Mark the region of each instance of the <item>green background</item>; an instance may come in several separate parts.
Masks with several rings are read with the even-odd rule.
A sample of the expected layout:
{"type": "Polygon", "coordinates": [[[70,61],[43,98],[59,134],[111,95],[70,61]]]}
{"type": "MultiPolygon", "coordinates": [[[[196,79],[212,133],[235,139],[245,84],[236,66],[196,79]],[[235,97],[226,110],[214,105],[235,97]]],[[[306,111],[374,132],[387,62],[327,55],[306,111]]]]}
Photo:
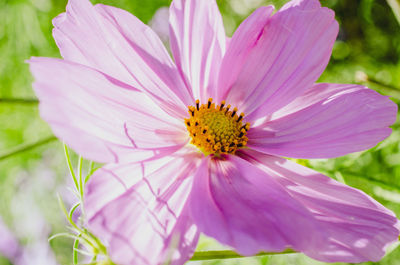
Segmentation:
{"type": "MultiPolygon", "coordinates": [[[[9,156],[21,146],[46,139],[52,135],[48,125],[40,119],[36,103],[29,101],[10,101],[10,99],[35,99],[31,86],[32,79],[25,60],[32,56],[60,57],[59,52],[51,36],[52,18],[65,10],[66,0],[0,0],[0,215],[5,223],[15,234],[21,245],[28,247],[39,245],[38,249],[46,249],[47,239],[50,235],[65,231],[66,223],[57,203],[56,194],[60,193],[68,203],[71,194],[66,187],[71,185],[61,143],[53,141],[30,150],[9,156]]],[[[322,0],[323,5],[334,9],[341,28],[338,39],[335,44],[331,61],[320,81],[340,83],[352,83],[361,82],[383,94],[389,95],[395,102],[400,103],[400,24],[395,15],[399,2],[395,0],[322,0]],[[360,70],[369,77],[368,81],[358,79],[360,70]]],[[[398,120],[393,127],[393,134],[378,146],[368,151],[328,160],[298,161],[304,164],[359,189],[363,190],[400,216],[400,124],[398,120]]],[[[231,35],[240,22],[257,7],[267,4],[274,4],[277,8],[287,1],[237,0],[222,0],[217,2],[223,15],[227,35],[231,35]]],[[[169,0],[103,0],[102,3],[126,9],[148,24],[158,8],[169,5],[169,0]]],[[[190,263],[197,264],[324,264],[312,260],[301,254],[290,254],[265,257],[190,263]]],[[[72,240],[60,238],[50,242],[50,251],[59,264],[72,264],[72,240]]],[[[400,248],[393,247],[390,252],[381,262],[368,264],[400,265],[400,248]]],[[[225,249],[211,239],[202,238],[198,248],[203,250],[210,249],[225,249]]],[[[0,254],[0,265],[12,264],[0,254]]]]}

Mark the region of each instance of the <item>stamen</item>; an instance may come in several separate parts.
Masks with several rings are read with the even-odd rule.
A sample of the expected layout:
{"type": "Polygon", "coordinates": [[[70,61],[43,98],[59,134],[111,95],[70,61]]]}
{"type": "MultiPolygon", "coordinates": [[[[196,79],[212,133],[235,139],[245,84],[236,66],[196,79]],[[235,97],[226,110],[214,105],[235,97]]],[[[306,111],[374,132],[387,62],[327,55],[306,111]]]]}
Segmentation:
{"type": "Polygon", "coordinates": [[[234,117],[238,109],[235,107],[232,113],[231,117],[234,117]]]}
{"type": "Polygon", "coordinates": [[[243,129],[241,128],[245,129],[247,132],[250,127],[250,123],[246,123],[245,125],[240,128],[243,129]]]}
{"type": "Polygon", "coordinates": [[[238,149],[246,146],[248,139],[246,136],[247,132],[250,127],[250,123],[242,124],[244,117],[244,113],[241,113],[238,117],[237,113],[238,109],[235,107],[231,113],[229,110],[231,106],[229,105],[225,107],[226,102],[222,101],[220,105],[214,104],[211,97],[206,104],[200,105],[200,101],[196,100],[195,107],[189,105],[188,109],[191,116],[189,119],[185,119],[185,123],[192,138],[191,143],[195,145],[206,155],[213,154],[217,155],[222,154],[234,154],[238,149]]]}
{"type": "Polygon", "coordinates": [[[242,129],[239,135],[239,137],[241,137],[247,133],[247,131],[243,129],[242,129]]]}
{"type": "Polygon", "coordinates": [[[228,105],[226,108],[225,114],[228,112],[231,106],[232,105],[228,105]]]}
{"type": "Polygon", "coordinates": [[[222,101],[220,105],[220,110],[221,112],[224,107],[225,103],[225,101],[222,101]]]}
{"type": "Polygon", "coordinates": [[[244,116],[244,113],[241,113],[237,121],[238,122],[242,120],[244,116]]]}
{"type": "Polygon", "coordinates": [[[210,108],[212,102],[212,98],[209,98],[208,103],[207,109],[208,108],[210,108]]]}

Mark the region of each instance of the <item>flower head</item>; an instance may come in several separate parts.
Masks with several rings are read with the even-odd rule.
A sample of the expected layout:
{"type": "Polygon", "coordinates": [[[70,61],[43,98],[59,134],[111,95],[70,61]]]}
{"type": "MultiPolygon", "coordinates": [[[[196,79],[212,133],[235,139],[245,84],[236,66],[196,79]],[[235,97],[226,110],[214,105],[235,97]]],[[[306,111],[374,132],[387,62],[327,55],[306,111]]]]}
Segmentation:
{"type": "Polygon", "coordinates": [[[173,264],[183,264],[193,253],[200,232],[213,237],[244,255],[250,255],[262,251],[280,251],[290,247],[318,260],[330,262],[357,262],[381,259],[387,245],[395,241],[400,233],[396,216],[366,194],[278,156],[298,158],[331,158],[370,148],[391,134],[390,125],[396,120],[397,106],[387,98],[363,86],[334,84],[315,84],[328,63],[339,26],[331,10],[321,6],[318,0],[292,0],[274,14],[272,6],[259,8],[241,24],[231,39],[227,38],[215,0],[173,0],[170,9],[170,44],[174,61],[154,32],[129,13],[110,6],[92,5],[86,0],[69,0],[67,12],[55,17],[53,34],[64,59],[32,58],[29,63],[36,80],[34,86],[40,101],[41,115],[50,125],[56,135],[85,157],[107,164],[93,175],[87,187],[85,202],[90,229],[105,242],[113,261],[120,265],[141,264],[162,264],[168,259],[173,264]]]}
{"type": "Polygon", "coordinates": [[[187,129],[192,139],[191,143],[199,148],[205,155],[212,154],[218,156],[221,154],[234,154],[238,148],[242,148],[246,146],[248,139],[246,135],[250,127],[250,123],[242,124],[244,113],[237,115],[237,107],[230,111],[230,105],[225,106],[225,101],[222,101],[220,105],[215,106],[211,97],[206,104],[200,105],[199,99],[196,102],[196,106],[190,106],[189,109],[190,118],[185,119],[187,129]]]}

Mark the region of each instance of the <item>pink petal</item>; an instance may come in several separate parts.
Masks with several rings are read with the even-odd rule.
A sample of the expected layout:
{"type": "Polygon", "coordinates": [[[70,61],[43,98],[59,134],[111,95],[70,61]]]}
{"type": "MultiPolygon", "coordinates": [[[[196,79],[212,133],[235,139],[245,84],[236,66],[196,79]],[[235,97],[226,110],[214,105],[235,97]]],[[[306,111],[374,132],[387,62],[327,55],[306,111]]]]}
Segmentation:
{"type": "MultiPolygon", "coordinates": [[[[243,157],[261,169],[278,183],[296,200],[310,211],[318,222],[319,227],[327,237],[323,243],[311,249],[303,250],[307,255],[315,259],[326,262],[342,262],[357,263],[365,261],[377,261],[382,258],[387,247],[398,239],[400,225],[393,212],[387,209],[363,192],[340,183],[326,176],[287,160],[262,154],[254,151],[247,150],[243,157]]],[[[307,237],[301,240],[308,241],[307,237]]]]}
{"type": "Polygon", "coordinates": [[[262,251],[281,251],[289,247],[299,250],[316,248],[321,243],[322,235],[317,223],[310,212],[290,196],[288,192],[270,176],[250,163],[236,156],[227,156],[222,159],[214,159],[209,157],[203,161],[195,177],[190,198],[190,204],[191,214],[200,231],[215,238],[222,243],[232,246],[240,253],[244,255],[252,255],[262,251]]]}
{"type": "Polygon", "coordinates": [[[281,9],[281,10],[285,10],[291,7],[300,6],[304,8],[302,9],[313,9],[321,7],[320,2],[317,0],[292,0],[285,4],[281,9]]]}
{"type": "Polygon", "coordinates": [[[186,130],[184,123],[169,116],[155,104],[143,93],[100,72],[85,66],[57,59],[43,58],[32,58],[29,62],[33,74],[35,78],[34,89],[40,101],[40,111],[42,118],[50,124],[56,136],[64,141],[79,153],[89,159],[101,162],[115,162],[125,158],[131,161],[140,160],[173,152],[182,147],[187,141],[186,130]]]}
{"type": "Polygon", "coordinates": [[[170,10],[170,25],[171,49],[179,69],[186,82],[191,88],[195,97],[205,103],[209,97],[215,96],[217,88],[216,84],[219,67],[225,52],[226,42],[226,38],[222,18],[215,0],[173,0],[170,10]]]}
{"type": "Polygon", "coordinates": [[[249,130],[249,141],[248,146],[259,151],[275,155],[299,158],[328,158],[340,156],[353,152],[369,149],[390,135],[391,129],[387,127],[396,121],[397,107],[389,98],[363,86],[338,84],[317,84],[283,109],[272,115],[271,121],[267,121],[260,126],[249,130]]]}
{"type": "Polygon", "coordinates": [[[109,255],[114,262],[121,265],[160,265],[164,264],[181,265],[190,258],[194,251],[199,235],[196,228],[188,214],[186,201],[192,185],[192,175],[198,161],[197,155],[184,155],[182,156],[168,157],[158,160],[144,163],[118,164],[110,164],[95,172],[88,184],[85,199],[85,204],[89,227],[91,231],[105,242],[109,255]]]}
{"type": "Polygon", "coordinates": [[[265,26],[270,19],[271,14],[274,10],[274,6],[270,6],[266,7],[260,7],[255,11],[246,19],[242,22],[232,37],[229,41],[229,46],[223,59],[219,75],[218,86],[216,101],[219,102],[225,99],[230,89],[234,84],[238,76],[241,72],[250,52],[254,47],[260,38],[265,26]]]}
{"type": "Polygon", "coordinates": [[[305,0],[300,2],[298,6],[294,6],[278,12],[269,18],[272,7],[259,9],[243,23],[234,36],[222,64],[219,87],[226,94],[219,97],[236,106],[245,113],[248,120],[252,121],[269,114],[283,107],[300,95],[316,81],[324,70],[329,60],[334,42],[338,32],[338,24],[334,18],[334,12],[327,8],[321,8],[317,0],[305,0]],[[246,30],[251,27],[254,30],[246,30]]]}
{"type": "Polygon", "coordinates": [[[193,98],[183,82],[176,67],[156,33],[149,27],[128,12],[117,8],[101,5],[94,6],[87,0],[69,0],[67,7],[67,12],[60,15],[53,20],[54,28],[53,35],[64,59],[86,65],[99,70],[123,82],[146,92],[164,108],[170,112],[183,117],[186,112],[186,106],[193,103],[193,98]]]}

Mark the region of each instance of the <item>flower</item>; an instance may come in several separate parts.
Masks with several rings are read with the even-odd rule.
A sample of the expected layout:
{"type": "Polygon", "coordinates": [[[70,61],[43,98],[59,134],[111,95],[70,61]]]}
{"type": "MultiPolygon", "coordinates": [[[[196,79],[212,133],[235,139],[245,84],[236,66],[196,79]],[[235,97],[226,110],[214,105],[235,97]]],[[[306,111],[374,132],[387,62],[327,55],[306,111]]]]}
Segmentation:
{"type": "Polygon", "coordinates": [[[0,257],[2,256],[8,258],[9,260],[13,260],[14,259],[18,256],[21,251],[21,246],[20,246],[18,241],[14,234],[13,234],[3,221],[2,217],[0,215],[0,234],[2,235],[0,239],[0,257]]]}
{"type": "Polygon", "coordinates": [[[151,27],[157,34],[160,38],[162,40],[163,44],[167,46],[168,49],[169,45],[169,27],[168,23],[169,15],[169,11],[168,7],[160,7],[155,13],[152,19],[149,23],[151,27]]]}
{"type": "MultiPolygon", "coordinates": [[[[0,258],[3,257],[9,260],[10,264],[21,265],[31,264],[34,265],[52,265],[56,264],[55,256],[48,243],[47,236],[44,235],[44,227],[42,216],[36,212],[30,212],[25,209],[24,210],[25,215],[30,214],[29,218],[15,222],[14,226],[16,226],[16,232],[12,231],[4,222],[1,215],[0,218],[0,258]],[[30,234],[28,242],[23,245],[20,242],[21,231],[29,233],[24,233],[24,240],[27,241],[26,235],[33,231],[35,235],[30,234]],[[24,221],[28,222],[29,219],[29,225],[27,225],[24,221]],[[28,230],[32,229],[32,231],[28,230]]],[[[22,211],[22,208],[17,209],[22,211]]]]}
{"type": "Polygon", "coordinates": [[[218,8],[214,0],[173,0],[170,9],[170,43],[174,61],[151,29],[129,13],[113,7],[102,5],[92,6],[88,0],[70,0],[66,12],[55,18],[53,35],[64,59],[32,58],[29,62],[35,79],[34,88],[39,99],[41,116],[49,123],[54,133],[84,157],[106,164],[92,176],[86,191],[85,204],[89,228],[106,243],[111,259],[118,264],[161,264],[169,260],[174,264],[183,264],[193,254],[200,232],[213,237],[244,255],[251,255],[261,251],[281,251],[289,247],[318,260],[330,262],[357,262],[381,259],[387,246],[399,237],[399,224],[394,214],[367,195],[321,174],[278,156],[298,158],[331,158],[370,148],[391,134],[390,125],[396,120],[397,106],[387,98],[363,86],[336,84],[315,84],[328,62],[339,29],[332,10],[320,6],[318,0],[292,0],[273,15],[273,6],[259,8],[241,24],[231,39],[226,37],[218,8]]]}

